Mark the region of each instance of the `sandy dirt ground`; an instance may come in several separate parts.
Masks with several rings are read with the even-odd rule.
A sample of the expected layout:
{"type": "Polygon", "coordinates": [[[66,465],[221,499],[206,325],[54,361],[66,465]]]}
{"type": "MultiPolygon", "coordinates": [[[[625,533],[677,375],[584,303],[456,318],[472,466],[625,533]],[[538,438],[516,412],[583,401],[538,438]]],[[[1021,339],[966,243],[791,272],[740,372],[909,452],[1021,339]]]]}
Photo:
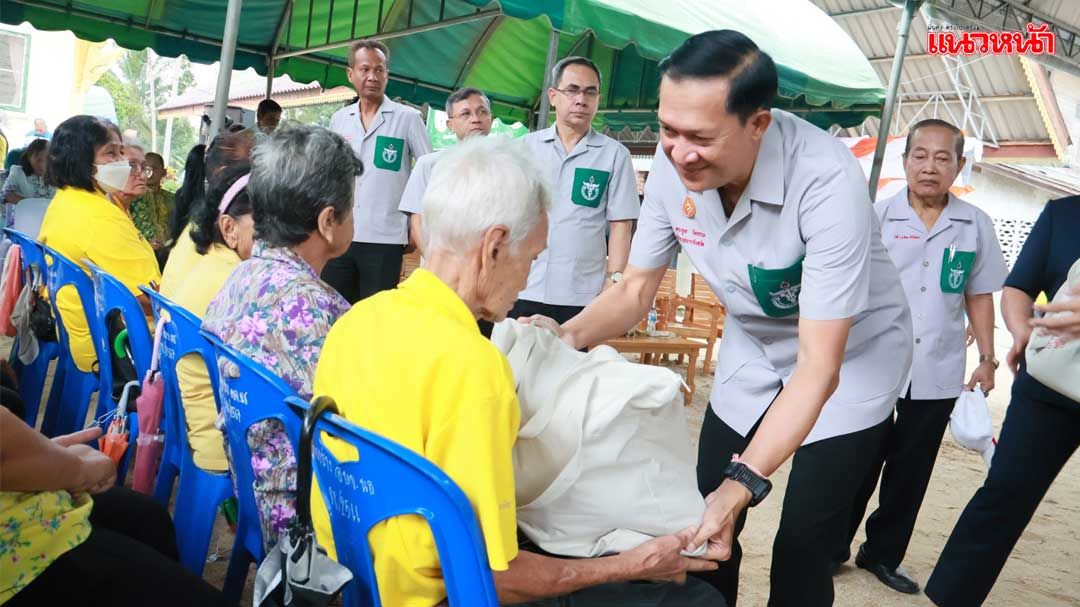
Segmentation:
{"type": "MultiPolygon", "coordinates": [[[[1047,495],[1014,551],[985,605],[989,607],[1059,607],[1080,605],[1080,458],[1074,454],[1047,495]]],[[[903,567],[922,585],[927,580],[960,514],[985,477],[986,469],[981,456],[958,445],[947,431],[903,567]]],[[[771,545],[779,521],[784,487],[790,464],[782,467],[773,478],[774,490],[767,500],[752,511],[741,537],[745,559],[741,569],[740,605],[764,606],[768,598],[771,545]]],[[[923,595],[904,595],[887,588],[869,573],[855,567],[852,559],[835,578],[835,605],[839,607],[898,607],[933,604],[923,595]]],[[[1011,389],[1011,373],[1003,366],[996,374],[997,385],[988,398],[996,429],[1000,430],[1011,389]]],[[[699,381],[688,416],[695,445],[712,385],[711,376],[699,381]]],[[[1000,329],[995,336],[998,358],[1004,362],[1012,337],[1000,329]]],[[[852,547],[853,555],[866,535],[861,528],[852,547]]],[[[969,371],[979,356],[974,348],[968,354],[969,371]]],[[[877,505],[876,493],[869,504],[868,515],[877,505]]]]}
{"type": "MultiPolygon", "coordinates": [[[[1080,605],[1080,457],[1074,456],[1057,479],[1013,553],[986,604],[991,607],[1059,607],[1080,605]]],[[[985,478],[985,467],[980,456],[959,446],[947,432],[904,566],[919,583],[925,583],[961,511],[985,478]]],[[[754,607],[767,604],[771,545],[778,524],[789,465],[785,465],[773,477],[775,489],[765,502],[753,510],[741,538],[745,551],[739,604],[754,607]]],[[[905,595],[894,592],[849,562],[835,579],[837,607],[899,607],[932,604],[924,595],[905,595]]],[[[233,537],[220,517],[204,576],[215,585],[222,586],[233,537]]],[[[712,377],[699,371],[697,390],[687,411],[691,438],[695,446],[712,384],[712,377]]],[[[996,427],[1000,428],[1008,401],[1012,375],[1003,367],[997,374],[998,385],[988,398],[996,427]]],[[[1000,330],[996,336],[998,358],[1004,360],[1011,338],[1000,330]]],[[[254,570],[252,570],[242,604],[250,604],[254,570]]],[[[10,340],[0,338],[0,351],[9,352],[10,340]]],[[[861,530],[853,545],[853,553],[865,536],[861,530]]],[[[969,361],[978,360],[974,349],[968,356],[969,361]]],[[[685,367],[670,366],[685,376],[685,367]]],[[[871,512],[878,502],[875,495],[870,504],[871,512]]]]}

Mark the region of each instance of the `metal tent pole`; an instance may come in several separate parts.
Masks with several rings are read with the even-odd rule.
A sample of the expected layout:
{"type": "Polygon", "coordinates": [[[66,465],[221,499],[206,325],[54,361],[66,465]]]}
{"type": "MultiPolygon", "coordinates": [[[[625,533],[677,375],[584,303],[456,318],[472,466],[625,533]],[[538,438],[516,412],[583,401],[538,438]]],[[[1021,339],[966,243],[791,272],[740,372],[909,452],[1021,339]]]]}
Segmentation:
{"type": "Polygon", "coordinates": [[[872,201],[876,199],[876,194],[895,104],[911,25],[915,12],[924,0],[906,0],[902,17],[898,29],[899,34],[896,51],[892,66],[888,90],[881,117],[876,149],[869,180],[869,193],[872,201]]]}
{"type": "Polygon", "coordinates": [[[228,3],[219,64],[219,71],[215,95],[215,103],[207,143],[211,142],[224,123],[229,97],[229,92],[236,48],[237,43],[242,0],[229,0],[228,3]]]}
{"type": "Polygon", "coordinates": [[[547,128],[550,109],[550,105],[547,90],[556,84],[552,80],[551,72],[556,62],[558,52],[559,32],[553,28],[551,34],[545,68],[542,88],[540,92],[540,102],[538,116],[536,126],[536,130],[547,128]]]}

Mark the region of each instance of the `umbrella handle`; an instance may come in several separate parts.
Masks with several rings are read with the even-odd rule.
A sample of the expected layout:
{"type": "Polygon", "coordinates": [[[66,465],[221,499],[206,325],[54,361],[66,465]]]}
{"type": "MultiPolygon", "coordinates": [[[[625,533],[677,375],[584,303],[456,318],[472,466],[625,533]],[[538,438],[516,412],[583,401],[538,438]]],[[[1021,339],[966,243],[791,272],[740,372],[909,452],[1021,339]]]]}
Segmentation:
{"type": "Polygon", "coordinates": [[[316,422],[323,413],[328,411],[334,414],[340,413],[336,403],[330,396],[320,396],[315,398],[305,413],[299,444],[297,479],[297,521],[304,530],[312,527],[310,505],[310,496],[313,472],[311,459],[312,445],[316,422]]]}
{"type": "Polygon", "coordinates": [[[113,350],[118,358],[124,358],[127,354],[125,343],[127,339],[128,333],[126,328],[118,332],[113,341],[113,350]]]}

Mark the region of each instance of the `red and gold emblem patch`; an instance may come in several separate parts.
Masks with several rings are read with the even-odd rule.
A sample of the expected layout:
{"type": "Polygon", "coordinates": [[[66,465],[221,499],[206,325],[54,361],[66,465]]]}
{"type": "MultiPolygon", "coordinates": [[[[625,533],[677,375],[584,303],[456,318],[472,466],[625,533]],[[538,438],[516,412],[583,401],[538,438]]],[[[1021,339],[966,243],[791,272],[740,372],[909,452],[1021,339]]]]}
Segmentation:
{"type": "Polygon", "coordinates": [[[683,203],[683,209],[684,215],[688,218],[693,218],[696,214],[696,206],[692,198],[688,196],[686,196],[683,203]]]}

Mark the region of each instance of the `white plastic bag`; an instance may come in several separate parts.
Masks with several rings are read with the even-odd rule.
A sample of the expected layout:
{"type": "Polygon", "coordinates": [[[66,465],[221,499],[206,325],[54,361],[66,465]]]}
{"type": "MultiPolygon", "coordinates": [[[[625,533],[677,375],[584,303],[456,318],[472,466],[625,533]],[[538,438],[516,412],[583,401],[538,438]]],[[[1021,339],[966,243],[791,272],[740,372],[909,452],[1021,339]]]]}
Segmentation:
{"type": "MultiPolygon", "coordinates": [[[[1080,339],[1070,339],[1048,335],[1043,335],[1033,330],[1025,353],[1026,369],[1031,376],[1051,389],[1080,403],[1080,339]]],[[[1066,281],[1059,289],[1054,298],[1053,303],[1060,303],[1073,299],[1072,290],[1080,285],[1080,259],[1071,267],[1066,281]]],[[[1048,317],[1072,314],[1071,312],[1060,312],[1048,315],[1048,317]]]]}
{"type": "Polygon", "coordinates": [[[950,416],[950,426],[954,439],[963,447],[980,452],[989,469],[995,447],[994,440],[994,430],[986,399],[981,390],[964,390],[957,400],[950,416]]]}
{"type": "Polygon", "coordinates": [[[695,464],[681,392],[681,379],[669,369],[632,364],[608,346],[583,354],[568,347],[549,331],[510,320],[496,325],[491,341],[507,356],[514,373],[521,410],[521,428],[513,451],[518,523],[523,532],[544,551],[563,556],[588,557],[627,551],[655,537],[675,533],[690,525],[700,524],[706,505],[697,488],[695,464]]]}

